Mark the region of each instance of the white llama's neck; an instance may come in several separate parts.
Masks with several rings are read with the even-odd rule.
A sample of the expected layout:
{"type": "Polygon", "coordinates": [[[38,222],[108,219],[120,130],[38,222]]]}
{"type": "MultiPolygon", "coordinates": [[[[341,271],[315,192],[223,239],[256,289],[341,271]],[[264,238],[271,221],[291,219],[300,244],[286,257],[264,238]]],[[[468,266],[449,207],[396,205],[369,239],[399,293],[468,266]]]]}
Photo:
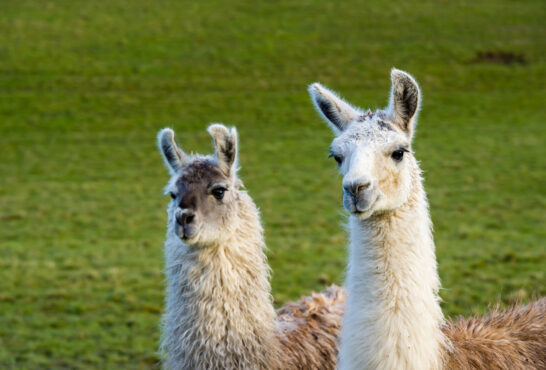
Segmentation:
{"type": "Polygon", "coordinates": [[[174,369],[207,369],[216,368],[233,369],[246,368],[259,369],[274,368],[275,352],[278,348],[276,340],[275,314],[270,295],[269,270],[264,252],[263,233],[258,212],[248,194],[240,192],[239,217],[236,232],[221,245],[204,248],[191,247],[181,244],[177,238],[169,237],[166,243],[166,272],[168,282],[162,346],[167,355],[167,367],[174,369]]]}
{"type": "Polygon", "coordinates": [[[400,209],[364,220],[350,216],[350,240],[349,263],[346,282],[349,294],[342,332],[340,362],[340,369],[441,369],[442,357],[446,343],[441,328],[443,317],[439,303],[438,290],[440,286],[427,201],[420,176],[416,175],[413,181],[413,192],[409,200],[400,209]]]}

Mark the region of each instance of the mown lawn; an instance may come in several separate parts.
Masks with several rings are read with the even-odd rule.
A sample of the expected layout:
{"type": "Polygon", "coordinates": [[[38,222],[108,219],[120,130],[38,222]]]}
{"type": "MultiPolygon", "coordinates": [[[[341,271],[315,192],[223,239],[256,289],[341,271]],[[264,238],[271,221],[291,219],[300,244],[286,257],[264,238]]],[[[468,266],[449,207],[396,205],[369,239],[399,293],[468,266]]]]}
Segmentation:
{"type": "Polygon", "coordinates": [[[346,256],[340,184],[334,163],[326,157],[332,134],[312,109],[305,87],[317,80],[338,91],[353,103],[372,108],[386,105],[391,66],[407,70],[421,83],[424,99],[415,148],[424,170],[434,224],[446,315],[482,313],[490,303],[524,301],[546,294],[546,196],[545,123],[546,39],[544,1],[353,1],[198,1],[135,1],[110,0],[106,2],[8,0],[0,2],[0,362],[1,368],[143,368],[156,366],[160,316],[163,306],[162,245],[165,229],[167,199],[161,194],[168,177],[155,147],[155,133],[163,126],[173,126],[186,151],[210,152],[210,139],[204,129],[209,122],[222,122],[239,127],[243,180],[262,211],[272,268],[274,295],[277,305],[342,279],[346,256]]]}

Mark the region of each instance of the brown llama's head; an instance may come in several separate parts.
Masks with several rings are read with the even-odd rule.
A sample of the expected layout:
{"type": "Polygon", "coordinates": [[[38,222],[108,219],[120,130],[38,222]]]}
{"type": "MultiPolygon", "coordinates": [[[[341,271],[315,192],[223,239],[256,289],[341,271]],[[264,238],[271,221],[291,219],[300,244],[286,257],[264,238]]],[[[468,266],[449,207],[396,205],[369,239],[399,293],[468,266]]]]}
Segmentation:
{"type": "Polygon", "coordinates": [[[420,90],[414,79],[408,74],[394,68],[391,72],[392,87],[389,105],[385,110],[363,111],[350,105],[331,91],[317,83],[310,85],[309,90],[312,100],[318,112],[329,125],[336,135],[330,147],[330,156],[336,160],[343,176],[343,203],[346,210],[360,219],[365,219],[375,214],[396,209],[407,201],[411,193],[415,178],[419,176],[419,169],[411,149],[411,143],[416,123],[416,118],[420,103],[420,90]]]}
{"type": "Polygon", "coordinates": [[[187,245],[194,245],[202,247],[217,244],[231,235],[236,226],[239,194],[238,189],[242,184],[237,178],[237,132],[235,128],[229,129],[220,124],[213,124],[207,129],[214,140],[215,154],[206,156],[200,155],[188,155],[179,147],[174,138],[174,131],[168,128],[161,130],[158,135],[158,146],[171,175],[171,179],[165,189],[165,193],[170,195],[172,199],[167,210],[169,217],[168,225],[169,237],[177,238],[187,245]]]}

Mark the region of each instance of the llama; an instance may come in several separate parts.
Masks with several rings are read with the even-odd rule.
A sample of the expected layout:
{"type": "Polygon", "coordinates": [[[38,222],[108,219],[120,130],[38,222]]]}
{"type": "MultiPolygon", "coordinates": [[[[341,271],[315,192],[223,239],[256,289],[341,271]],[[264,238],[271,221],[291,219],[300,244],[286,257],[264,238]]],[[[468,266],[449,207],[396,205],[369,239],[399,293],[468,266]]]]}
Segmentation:
{"type": "Polygon", "coordinates": [[[407,73],[393,68],[391,74],[392,86],[389,105],[385,110],[365,111],[355,108],[318,83],[312,84],[308,89],[317,110],[336,135],[330,147],[331,156],[336,160],[343,178],[343,206],[350,213],[349,222],[350,240],[346,288],[349,293],[341,334],[339,365],[341,369],[472,369],[478,368],[501,369],[546,368],[546,298],[525,306],[516,306],[505,312],[494,311],[487,317],[445,323],[438,294],[440,286],[427,199],[422,183],[421,172],[411,148],[420,102],[420,90],[414,79],[407,73]]]}
{"type": "Polygon", "coordinates": [[[176,143],[173,130],[166,128],[158,133],[158,145],[171,176],[165,189],[172,199],[168,206],[167,238],[165,245],[167,287],[166,292],[166,307],[163,321],[161,350],[165,356],[165,366],[170,369],[332,369],[336,366],[341,318],[344,310],[345,290],[332,285],[322,293],[303,298],[297,303],[290,303],[275,312],[271,299],[269,278],[270,272],[264,252],[265,244],[258,210],[237,176],[237,131],[214,123],[208,129],[215,146],[215,155],[187,155],[176,143]]]}

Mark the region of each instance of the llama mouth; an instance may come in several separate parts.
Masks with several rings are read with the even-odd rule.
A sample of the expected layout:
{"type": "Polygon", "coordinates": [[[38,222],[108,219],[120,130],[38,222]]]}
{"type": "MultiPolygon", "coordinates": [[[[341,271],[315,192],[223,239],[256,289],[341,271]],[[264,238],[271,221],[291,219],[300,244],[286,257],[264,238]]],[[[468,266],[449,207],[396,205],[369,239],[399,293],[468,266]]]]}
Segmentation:
{"type": "Polygon", "coordinates": [[[198,235],[198,231],[197,231],[190,234],[183,233],[181,236],[181,239],[184,241],[190,241],[196,239],[198,235]]]}
{"type": "Polygon", "coordinates": [[[343,204],[345,209],[351,214],[358,216],[369,215],[371,213],[380,197],[380,194],[376,191],[364,191],[357,194],[352,194],[345,191],[343,193],[343,204]]]}
{"type": "Polygon", "coordinates": [[[380,196],[375,196],[372,201],[366,202],[366,207],[362,209],[359,205],[359,202],[354,202],[349,212],[354,215],[360,219],[365,219],[369,217],[373,214],[375,210],[375,206],[379,197],[380,196]]]}
{"type": "Polygon", "coordinates": [[[189,230],[181,226],[179,226],[178,233],[179,238],[184,242],[186,243],[190,243],[198,238],[199,234],[201,230],[201,227],[193,228],[189,230]]]}
{"type": "Polygon", "coordinates": [[[362,211],[356,210],[351,213],[360,219],[364,219],[368,218],[372,215],[374,211],[373,208],[369,208],[366,210],[362,211]]]}

